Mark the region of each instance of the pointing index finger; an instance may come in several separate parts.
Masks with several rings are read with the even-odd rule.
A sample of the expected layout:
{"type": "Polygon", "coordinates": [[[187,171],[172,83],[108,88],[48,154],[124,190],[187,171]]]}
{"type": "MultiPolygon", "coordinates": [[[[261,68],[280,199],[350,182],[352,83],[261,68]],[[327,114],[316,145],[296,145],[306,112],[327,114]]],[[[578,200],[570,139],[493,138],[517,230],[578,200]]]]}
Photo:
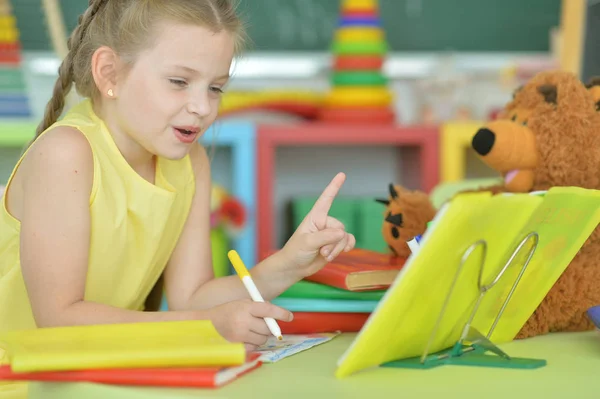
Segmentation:
{"type": "Polygon", "coordinates": [[[345,174],[340,172],[333,179],[325,189],[315,203],[312,209],[312,213],[317,216],[321,216],[326,217],[332,205],[334,200],[342,186],[346,178],[345,174]]]}

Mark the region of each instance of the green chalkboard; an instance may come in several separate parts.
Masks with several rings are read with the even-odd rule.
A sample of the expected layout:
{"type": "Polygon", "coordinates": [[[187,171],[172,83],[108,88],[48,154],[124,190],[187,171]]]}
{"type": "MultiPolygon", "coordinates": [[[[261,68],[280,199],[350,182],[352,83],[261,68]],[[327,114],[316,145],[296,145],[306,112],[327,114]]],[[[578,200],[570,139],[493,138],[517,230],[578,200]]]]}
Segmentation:
{"type": "Polygon", "coordinates": [[[587,0],[587,9],[585,23],[585,29],[583,38],[584,46],[583,44],[582,66],[581,77],[584,82],[587,82],[594,77],[600,76],[600,50],[598,47],[597,39],[600,34],[600,1],[596,0],[587,0]]]}
{"type": "MultiPolygon", "coordinates": [[[[51,44],[42,4],[42,0],[12,0],[13,11],[17,19],[17,25],[20,31],[21,42],[24,50],[51,50],[51,44]]],[[[77,24],[79,16],[88,6],[88,0],[59,0],[61,8],[65,16],[65,24],[69,34],[77,24]]]]}
{"type": "MultiPolygon", "coordinates": [[[[381,17],[391,51],[485,51],[526,52],[549,51],[550,30],[559,24],[561,0],[380,0],[381,17]]],[[[248,26],[250,36],[253,42],[252,51],[328,51],[339,17],[339,0],[241,0],[239,9],[248,26]]],[[[15,0],[13,4],[21,34],[23,45],[26,50],[46,50],[50,48],[40,0],[15,0]]],[[[88,4],[88,0],[61,0],[67,26],[70,30],[75,26],[78,16],[88,4]]]]}

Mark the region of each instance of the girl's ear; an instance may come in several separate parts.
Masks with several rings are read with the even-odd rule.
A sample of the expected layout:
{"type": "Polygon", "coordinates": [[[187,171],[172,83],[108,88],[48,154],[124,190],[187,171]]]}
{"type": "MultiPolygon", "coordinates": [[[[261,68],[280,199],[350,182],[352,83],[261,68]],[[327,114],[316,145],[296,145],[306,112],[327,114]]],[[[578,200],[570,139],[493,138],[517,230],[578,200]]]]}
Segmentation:
{"type": "Polygon", "coordinates": [[[106,46],[102,46],[95,51],[92,57],[91,64],[91,70],[94,81],[102,97],[107,98],[114,98],[118,96],[118,92],[117,81],[119,57],[112,49],[106,46]]]}

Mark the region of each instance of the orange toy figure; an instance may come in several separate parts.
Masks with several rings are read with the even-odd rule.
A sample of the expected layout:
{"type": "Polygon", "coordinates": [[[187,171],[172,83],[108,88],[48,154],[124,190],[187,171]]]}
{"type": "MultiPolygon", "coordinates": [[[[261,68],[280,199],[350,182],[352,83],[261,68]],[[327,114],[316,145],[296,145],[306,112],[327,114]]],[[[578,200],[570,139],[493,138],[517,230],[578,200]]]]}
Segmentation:
{"type": "MultiPolygon", "coordinates": [[[[600,79],[594,79],[586,86],[573,74],[561,71],[546,71],[538,74],[516,91],[513,100],[508,103],[497,119],[488,123],[476,132],[472,140],[472,146],[478,157],[488,166],[499,173],[503,178],[502,184],[491,187],[481,187],[478,191],[505,192],[529,192],[549,189],[558,185],[600,190],[600,102],[600,79]]],[[[518,334],[516,338],[526,338],[553,332],[583,331],[595,328],[585,313],[588,309],[600,303],[600,227],[596,229],[592,234],[518,334]]],[[[398,235],[402,238],[425,232],[425,222],[431,220],[431,204],[423,202],[420,210],[414,209],[403,213],[398,235]],[[418,226],[421,230],[415,232],[414,226],[418,226]]]]}
{"type": "Polygon", "coordinates": [[[383,238],[393,254],[405,258],[411,254],[407,242],[423,231],[426,227],[427,222],[431,220],[435,214],[435,209],[431,204],[427,195],[418,191],[410,191],[390,183],[388,187],[389,191],[389,199],[376,199],[376,201],[385,205],[385,217],[382,229],[383,238]]]}

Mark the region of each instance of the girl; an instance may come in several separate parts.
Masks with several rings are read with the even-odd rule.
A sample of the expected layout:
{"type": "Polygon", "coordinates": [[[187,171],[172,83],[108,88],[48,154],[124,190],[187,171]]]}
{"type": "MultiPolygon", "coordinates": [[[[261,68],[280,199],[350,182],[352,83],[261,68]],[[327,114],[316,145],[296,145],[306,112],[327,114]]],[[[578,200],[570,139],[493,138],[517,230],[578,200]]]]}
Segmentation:
{"type": "MultiPolygon", "coordinates": [[[[16,166],[7,186],[0,214],[0,331],[81,324],[122,323],[194,319],[211,320],[217,330],[229,341],[242,342],[253,348],[264,343],[269,335],[263,316],[289,322],[292,313],[268,303],[253,303],[237,276],[213,279],[209,237],[210,168],[208,156],[197,140],[216,119],[221,94],[229,78],[231,63],[245,36],[231,0],[92,0],[69,41],[69,53],[60,67],[57,83],[34,141],[16,166]],[[150,312],[144,303],[162,275],[170,312],[150,312]],[[57,122],[72,84],[85,99],[57,122]]],[[[328,211],[345,178],[341,173],[334,178],[284,248],[251,269],[256,284],[266,300],[274,298],[298,280],[319,270],[337,255],[354,247],[355,241],[340,222],[328,216],[328,211]]]]}

